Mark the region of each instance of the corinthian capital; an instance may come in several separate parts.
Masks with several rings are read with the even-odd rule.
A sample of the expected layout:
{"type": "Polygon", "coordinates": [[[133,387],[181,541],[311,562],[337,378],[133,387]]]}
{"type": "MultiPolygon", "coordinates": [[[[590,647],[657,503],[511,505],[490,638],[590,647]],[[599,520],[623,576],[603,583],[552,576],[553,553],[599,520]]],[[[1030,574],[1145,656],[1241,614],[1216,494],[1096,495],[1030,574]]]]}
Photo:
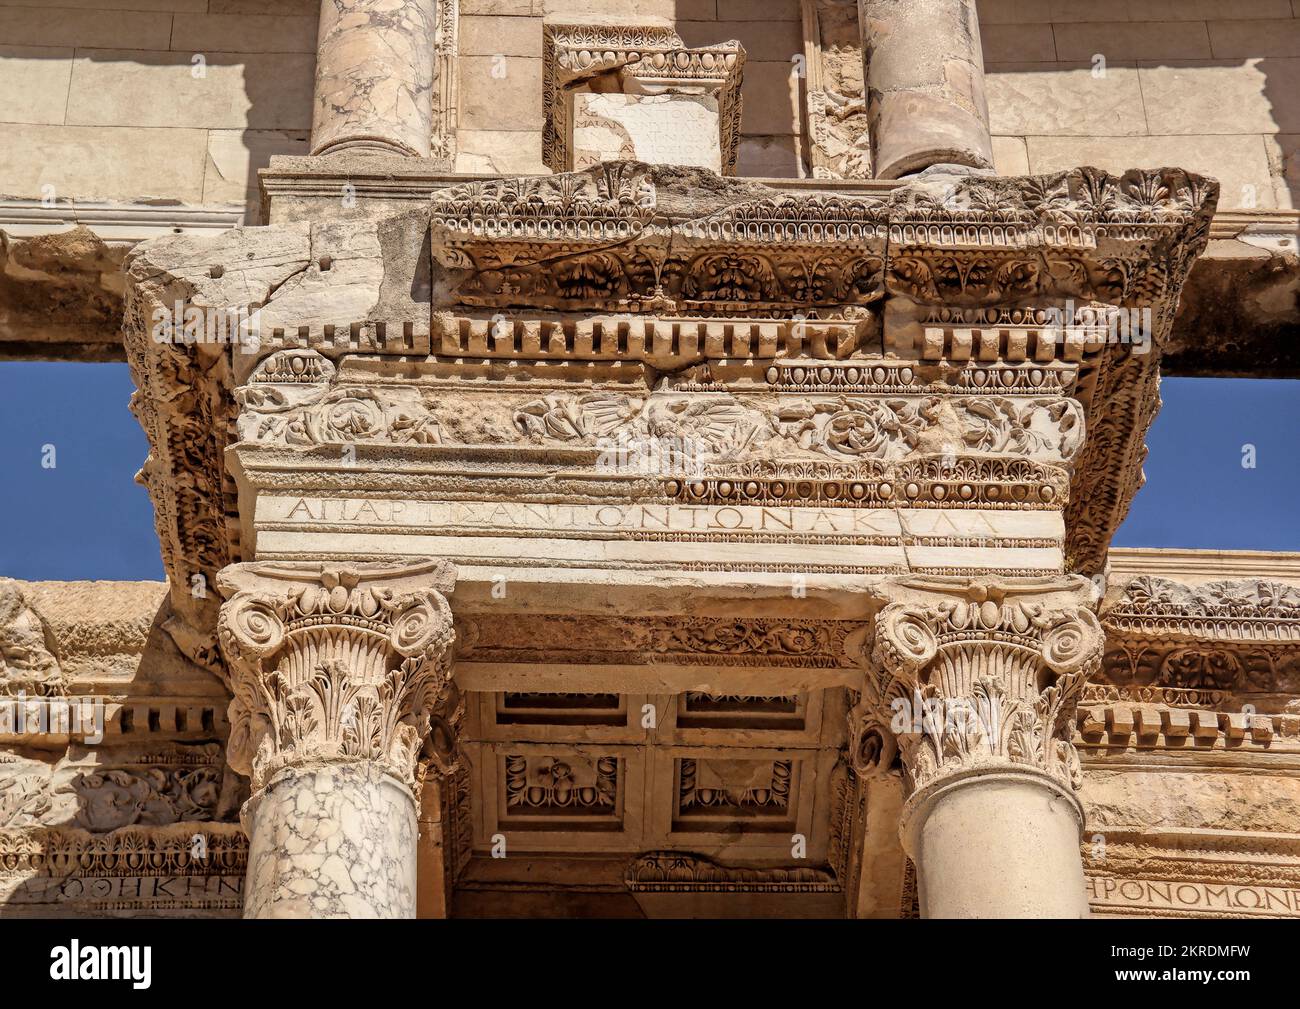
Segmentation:
{"type": "Polygon", "coordinates": [[[1079,784],[1079,762],[1070,737],[1077,702],[1085,682],[1100,666],[1105,638],[1092,608],[1094,592],[1084,578],[1064,577],[964,582],[951,579],[917,579],[891,584],[885,592],[892,599],[877,616],[869,671],[861,703],[855,708],[853,752],[859,764],[868,764],[881,749],[897,745],[911,789],[920,790],[954,775],[987,770],[1041,771],[1070,790],[1079,784]]]}
{"type": "Polygon", "coordinates": [[[234,565],[223,570],[217,582],[224,598],[218,627],[220,644],[231,672],[231,686],[229,763],[252,778],[254,791],[263,787],[275,772],[287,766],[364,761],[377,763],[398,779],[413,785],[421,748],[433,732],[432,757],[449,770],[456,725],[463,710],[451,679],[452,615],[445,596],[455,584],[455,570],[444,561],[414,563],[340,565],[260,562],[234,565]]]}

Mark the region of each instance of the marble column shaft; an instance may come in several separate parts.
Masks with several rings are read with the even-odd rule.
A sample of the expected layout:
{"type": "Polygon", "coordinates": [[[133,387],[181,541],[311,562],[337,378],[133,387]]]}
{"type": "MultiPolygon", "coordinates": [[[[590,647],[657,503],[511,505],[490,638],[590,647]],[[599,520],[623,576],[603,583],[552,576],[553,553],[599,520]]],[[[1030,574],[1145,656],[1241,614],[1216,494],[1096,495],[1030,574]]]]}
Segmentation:
{"type": "Polygon", "coordinates": [[[440,726],[439,736],[454,735],[456,718],[446,710],[458,702],[450,671],[452,616],[444,594],[454,585],[454,571],[444,562],[355,565],[248,563],[225,568],[217,580],[224,599],[217,630],[231,676],[229,763],[251,778],[252,794],[241,814],[250,845],[244,917],[411,918],[417,911],[417,762],[433,725],[440,726]]]}
{"type": "Polygon", "coordinates": [[[321,0],[311,151],[317,155],[359,150],[428,158],[431,152],[436,54],[437,0],[321,0]]]}
{"type": "Polygon", "coordinates": [[[250,840],[245,918],[413,918],[416,910],[416,809],[409,788],[372,762],[328,764],[314,769],[283,768],[249,801],[243,817],[250,840]]]}
{"type": "Polygon", "coordinates": [[[896,179],[937,164],[954,164],[984,169],[993,168],[978,19],[974,0],[860,0],[868,116],[876,178],[896,179]]]}

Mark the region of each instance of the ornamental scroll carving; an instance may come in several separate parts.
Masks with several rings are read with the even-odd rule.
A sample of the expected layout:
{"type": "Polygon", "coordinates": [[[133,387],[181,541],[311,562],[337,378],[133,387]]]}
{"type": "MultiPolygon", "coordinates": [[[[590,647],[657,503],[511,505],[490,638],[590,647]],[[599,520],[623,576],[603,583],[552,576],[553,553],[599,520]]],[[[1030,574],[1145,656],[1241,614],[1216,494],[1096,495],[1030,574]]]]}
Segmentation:
{"type": "Polygon", "coordinates": [[[1056,584],[914,583],[876,616],[871,667],[863,694],[850,716],[850,756],[860,774],[886,768],[897,745],[906,779],[915,791],[954,774],[984,770],[1031,769],[1047,774],[1069,790],[1080,785],[1080,761],[1070,740],[1081,689],[1103,660],[1104,636],[1086,597],[1085,582],[1062,578],[1056,584]]]}
{"type": "Polygon", "coordinates": [[[1112,683],[1139,684],[1202,690],[1293,692],[1300,686],[1300,587],[1269,579],[1216,580],[1194,586],[1145,574],[1128,580],[1119,596],[1102,614],[1111,648],[1105,662],[1105,677],[1112,683]]]}
{"type": "MultiPolygon", "coordinates": [[[[513,413],[516,430],[531,441],[599,446],[613,439],[638,442],[672,438],[688,443],[700,461],[726,460],[732,462],[759,454],[770,441],[787,454],[809,453],[840,460],[878,459],[896,461],[920,451],[926,433],[940,424],[943,403],[939,397],[873,399],[844,396],[790,400],[764,409],[725,394],[636,397],[598,392],[576,395],[551,395],[529,402],[513,413]]],[[[950,399],[946,409],[968,452],[1009,453],[1050,462],[1071,462],[1084,440],[1081,406],[1075,400],[1016,400],[1000,397],[950,399]]],[[[932,448],[957,456],[956,441],[940,433],[932,448]]]]}
{"type": "Polygon", "coordinates": [[[254,790],[261,789],[279,768],[316,763],[373,761],[410,786],[414,784],[422,748],[443,774],[454,771],[456,731],[464,709],[451,678],[452,616],[445,595],[454,586],[454,571],[446,562],[335,566],[258,563],[237,565],[223,572],[218,584],[227,601],[222,606],[218,629],[221,646],[231,669],[230,765],[251,777],[254,790]]]}

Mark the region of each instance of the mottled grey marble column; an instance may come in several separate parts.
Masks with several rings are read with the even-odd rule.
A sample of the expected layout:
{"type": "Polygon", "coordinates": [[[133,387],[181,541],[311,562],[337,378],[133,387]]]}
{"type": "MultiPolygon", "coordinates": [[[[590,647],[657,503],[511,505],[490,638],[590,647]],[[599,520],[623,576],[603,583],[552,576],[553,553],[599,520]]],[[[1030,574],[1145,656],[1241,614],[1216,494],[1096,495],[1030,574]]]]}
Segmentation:
{"type": "Polygon", "coordinates": [[[280,771],[244,808],[244,821],[250,840],[244,914],[245,918],[408,918],[415,917],[417,814],[411,790],[371,762],[329,764],[313,769],[287,768],[280,771]]]}
{"type": "Polygon", "coordinates": [[[421,756],[430,742],[429,758],[445,773],[454,768],[454,739],[462,707],[452,681],[453,619],[446,595],[455,585],[455,571],[447,562],[431,560],[344,565],[321,562],[254,562],[227,566],[216,579],[224,598],[217,633],[231,679],[230,734],[226,752],[232,768],[250,777],[252,793],[241,814],[250,845],[245,902],[245,917],[412,918],[417,913],[417,781],[421,756]]]}
{"type": "Polygon", "coordinates": [[[434,100],[436,0],[321,0],[311,153],[319,155],[348,151],[369,151],[425,157],[430,155],[434,100]]]}
{"type": "Polygon", "coordinates": [[[860,0],[869,120],[876,178],[894,179],[943,163],[989,169],[993,166],[978,19],[974,0],[860,0]]]}

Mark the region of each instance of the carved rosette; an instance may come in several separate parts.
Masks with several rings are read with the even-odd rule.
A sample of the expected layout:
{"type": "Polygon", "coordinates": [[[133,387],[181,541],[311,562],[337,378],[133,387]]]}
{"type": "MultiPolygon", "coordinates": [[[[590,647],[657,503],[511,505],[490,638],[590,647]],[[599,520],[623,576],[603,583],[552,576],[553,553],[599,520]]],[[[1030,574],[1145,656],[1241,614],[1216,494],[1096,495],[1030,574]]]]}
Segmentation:
{"type": "Polygon", "coordinates": [[[231,672],[229,763],[251,777],[254,790],[261,790],[279,769],[333,763],[372,762],[413,788],[422,750],[444,774],[455,769],[455,737],[463,706],[451,678],[452,614],[445,596],[454,584],[454,570],[445,561],[414,564],[335,566],[324,564],[255,563],[234,565],[222,572],[218,583],[226,600],[219,615],[219,640],[231,672]]]}
{"type": "Polygon", "coordinates": [[[897,746],[906,780],[915,795],[955,776],[984,771],[1040,771],[1071,793],[1080,783],[1079,760],[1069,736],[1084,683],[1100,668],[1105,639],[1081,578],[1037,580],[1031,585],[973,583],[962,586],[931,584],[885,606],[877,616],[867,685],[851,716],[851,758],[861,774],[887,767],[897,746]]]}

